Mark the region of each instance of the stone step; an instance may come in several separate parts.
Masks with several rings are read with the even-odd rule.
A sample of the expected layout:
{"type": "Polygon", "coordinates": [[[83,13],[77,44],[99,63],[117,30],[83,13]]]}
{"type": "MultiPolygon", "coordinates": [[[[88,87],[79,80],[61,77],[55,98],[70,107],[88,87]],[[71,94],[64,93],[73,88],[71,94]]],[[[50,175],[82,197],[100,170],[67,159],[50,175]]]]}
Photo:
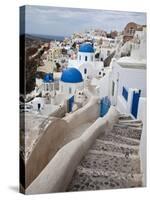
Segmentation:
{"type": "MultiPolygon", "coordinates": [[[[98,155],[104,154],[110,156],[114,156],[114,152],[108,151],[107,152],[102,150],[97,151],[99,150],[90,149],[88,152],[88,153],[98,155]]],[[[139,159],[139,154],[131,154],[133,155],[129,154],[124,154],[116,152],[115,153],[115,157],[122,158],[129,158],[129,157],[133,159],[139,159]]]]}
{"type": "Polygon", "coordinates": [[[140,142],[138,141],[140,140],[134,139],[129,138],[114,134],[115,133],[106,133],[104,134],[99,136],[98,139],[105,141],[109,141],[117,143],[130,145],[135,146],[139,146],[140,142]]]}
{"type": "Polygon", "coordinates": [[[131,116],[123,115],[125,114],[120,114],[118,123],[114,125],[113,129],[109,133],[107,130],[97,138],[95,142],[91,148],[87,153],[87,154],[82,160],[79,164],[74,174],[71,182],[67,190],[68,191],[82,191],[91,190],[112,189],[123,188],[138,187],[142,187],[142,177],[140,163],[139,151],[139,147],[142,130],[142,122],[139,120],[133,120],[131,116]]]}
{"type": "Polygon", "coordinates": [[[91,149],[99,151],[111,152],[120,153],[124,155],[133,155],[133,154],[137,155],[139,151],[139,148],[137,147],[125,144],[114,143],[114,142],[109,141],[105,141],[98,139],[97,139],[93,146],[92,145],[91,149]]]}
{"type": "Polygon", "coordinates": [[[119,120],[132,120],[132,117],[131,116],[123,115],[119,115],[119,120]]]}
{"type": "Polygon", "coordinates": [[[114,134],[129,138],[137,139],[140,140],[142,132],[142,129],[134,128],[127,126],[119,126],[116,124],[115,124],[111,132],[114,134]]]}
{"type": "Polygon", "coordinates": [[[135,123],[142,124],[142,121],[140,120],[135,120],[131,119],[133,120],[118,120],[119,124],[120,122],[123,123],[132,123],[132,124],[134,123],[137,124],[135,123]]]}
{"type": "Polygon", "coordinates": [[[96,169],[100,169],[103,171],[116,171],[124,173],[140,173],[140,161],[138,157],[129,156],[129,157],[125,155],[124,157],[122,156],[118,156],[114,154],[109,154],[104,152],[97,152],[99,151],[93,152],[93,150],[90,154],[90,150],[88,153],[81,162],[80,164],[82,167],[96,169]]]}
{"type": "Polygon", "coordinates": [[[67,191],[79,191],[94,190],[111,189],[124,188],[137,187],[141,187],[142,185],[142,174],[137,174],[119,173],[120,172],[116,173],[115,171],[105,171],[94,169],[85,168],[81,166],[79,166],[74,174],[73,178],[69,186],[67,191]]]}
{"type": "Polygon", "coordinates": [[[125,129],[129,129],[136,132],[142,133],[142,127],[138,126],[130,125],[119,124],[115,124],[113,128],[115,129],[116,127],[124,130],[125,129]]]}
{"type": "Polygon", "coordinates": [[[115,124],[115,126],[122,127],[131,127],[135,128],[142,129],[142,124],[138,123],[129,123],[117,122],[119,123],[115,124]]]}
{"type": "Polygon", "coordinates": [[[119,123],[113,125],[116,127],[117,125],[117,127],[126,128],[129,126],[130,127],[132,127],[136,129],[142,129],[142,124],[134,123],[121,123],[117,122],[119,123]]]}

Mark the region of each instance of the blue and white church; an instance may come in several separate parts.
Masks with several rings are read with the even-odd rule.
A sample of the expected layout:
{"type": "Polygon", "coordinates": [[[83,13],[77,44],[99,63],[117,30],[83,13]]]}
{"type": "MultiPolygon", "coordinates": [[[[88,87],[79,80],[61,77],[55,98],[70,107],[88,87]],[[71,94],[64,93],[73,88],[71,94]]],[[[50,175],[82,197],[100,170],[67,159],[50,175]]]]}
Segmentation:
{"type": "Polygon", "coordinates": [[[97,78],[103,76],[104,66],[103,61],[95,61],[95,52],[94,48],[92,44],[88,42],[87,42],[80,45],[79,48],[77,55],[77,59],[75,60],[70,59],[69,62],[68,66],[69,66],[73,67],[77,69],[81,72],[83,79],[88,79],[97,78]]]}
{"type": "Polygon", "coordinates": [[[66,69],[64,69],[61,75],[61,77],[59,83],[59,87],[60,93],[62,93],[66,94],[66,98],[68,96],[72,96],[74,95],[76,90],[79,89],[81,89],[82,90],[84,85],[83,80],[82,74],[81,73],[77,68],[73,67],[69,67],[66,69]]]}

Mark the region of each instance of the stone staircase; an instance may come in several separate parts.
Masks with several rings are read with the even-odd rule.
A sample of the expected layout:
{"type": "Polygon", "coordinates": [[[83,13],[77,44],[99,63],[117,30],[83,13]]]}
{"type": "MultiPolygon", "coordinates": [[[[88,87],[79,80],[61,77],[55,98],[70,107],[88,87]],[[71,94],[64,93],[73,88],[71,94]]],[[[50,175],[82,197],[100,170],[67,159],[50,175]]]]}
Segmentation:
{"type": "Polygon", "coordinates": [[[114,125],[110,133],[107,131],[98,137],[95,142],[86,155],[77,167],[69,186],[68,185],[67,191],[82,191],[91,190],[112,189],[123,188],[138,187],[142,187],[142,176],[140,166],[139,147],[142,130],[142,122],[138,120],[134,120],[129,116],[124,115],[120,115],[118,123],[114,125]]]}

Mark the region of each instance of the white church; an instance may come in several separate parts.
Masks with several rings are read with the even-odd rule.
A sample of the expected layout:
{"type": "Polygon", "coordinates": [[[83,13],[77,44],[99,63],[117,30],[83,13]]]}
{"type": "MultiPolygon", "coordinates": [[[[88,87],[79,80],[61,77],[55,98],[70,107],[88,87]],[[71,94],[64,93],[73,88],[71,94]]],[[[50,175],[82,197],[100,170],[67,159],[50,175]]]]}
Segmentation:
{"type": "Polygon", "coordinates": [[[102,77],[104,72],[104,66],[103,61],[95,61],[95,51],[93,45],[90,43],[84,43],[80,45],[77,57],[77,59],[75,60],[70,59],[68,64],[68,68],[70,66],[75,68],[79,70],[81,72],[83,79],[90,79],[96,77],[102,77]]]}
{"type": "Polygon", "coordinates": [[[70,67],[66,69],[62,72],[61,78],[59,82],[59,88],[61,93],[65,93],[65,95],[69,97],[69,96],[73,96],[75,93],[77,89],[82,90],[84,87],[83,79],[82,75],[80,71],[74,67],[70,67]]]}

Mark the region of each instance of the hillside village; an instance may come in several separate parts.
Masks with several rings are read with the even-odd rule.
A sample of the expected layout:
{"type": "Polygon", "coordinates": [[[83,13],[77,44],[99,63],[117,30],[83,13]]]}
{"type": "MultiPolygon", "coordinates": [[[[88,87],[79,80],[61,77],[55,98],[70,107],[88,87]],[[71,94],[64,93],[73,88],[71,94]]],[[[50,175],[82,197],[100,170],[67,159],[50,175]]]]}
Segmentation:
{"type": "Polygon", "coordinates": [[[79,33],[75,33],[69,37],[61,41],[52,40],[48,41],[41,41],[32,45],[32,40],[26,45],[26,54],[27,58],[25,64],[27,69],[25,91],[23,91],[20,97],[21,137],[21,145],[20,152],[22,163],[26,168],[26,177],[25,186],[22,180],[21,187],[25,189],[28,194],[62,191],[72,191],[91,190],[130,187],[140,187],[145,185],[146,178],[146,156],[144,150],[146,143],[146,26],[130,22],[124,28],[123,32],[112,31],[108,33],[100,29],[92,29],[79,33]],[[54,177],[55,167],[60,165],[63,161],[62,167],[58,167],[56,172],[60,177],[54,177]],[[63,176],[67,176],[66,181],[63,182],[63,176]],[[66,153],[66,161],[62,156],[66,153]],[[66,169],[70,169],[68,176],[66,169]],[[73,157],[76,161],[73,164],[73,157]],[[49,187],[45,186],[49,183],[49,187]]]}

